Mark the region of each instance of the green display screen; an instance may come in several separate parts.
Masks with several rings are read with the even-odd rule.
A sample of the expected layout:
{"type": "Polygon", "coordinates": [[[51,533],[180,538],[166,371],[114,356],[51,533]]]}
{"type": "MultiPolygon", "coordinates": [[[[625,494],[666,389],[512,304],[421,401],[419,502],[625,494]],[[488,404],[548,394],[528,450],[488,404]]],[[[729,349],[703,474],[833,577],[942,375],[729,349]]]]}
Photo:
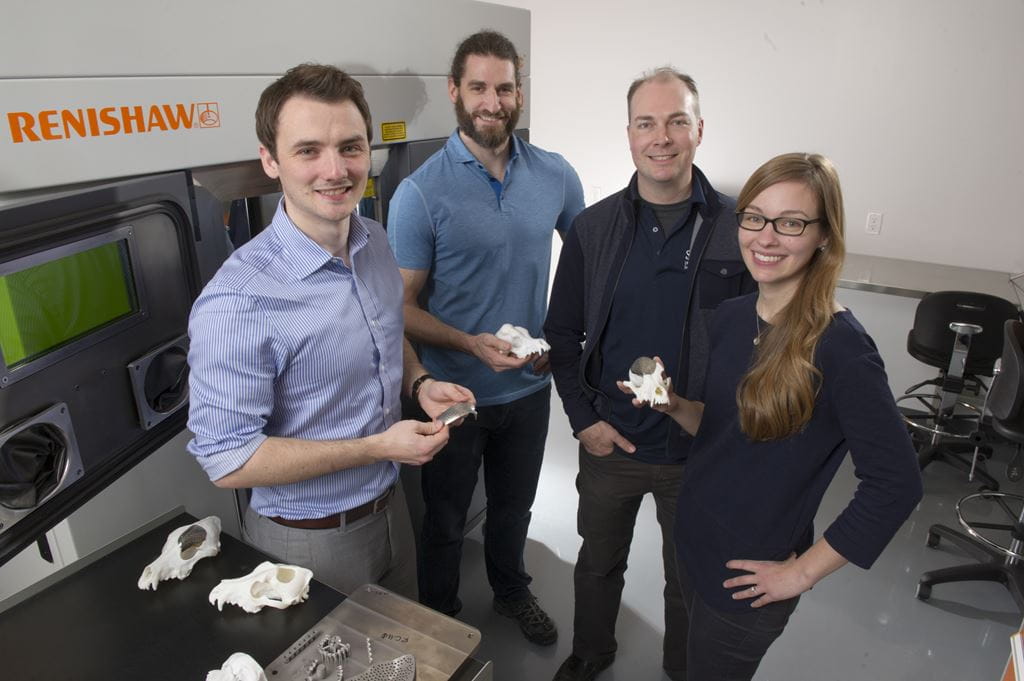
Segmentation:
{"type": "Polygon", "coordinates": [[[127,242],[120,240],[0,276],[0,345],[5,363],[9,368],[33,360],[138,310],[137,298],[128,263],[127,242]]]}

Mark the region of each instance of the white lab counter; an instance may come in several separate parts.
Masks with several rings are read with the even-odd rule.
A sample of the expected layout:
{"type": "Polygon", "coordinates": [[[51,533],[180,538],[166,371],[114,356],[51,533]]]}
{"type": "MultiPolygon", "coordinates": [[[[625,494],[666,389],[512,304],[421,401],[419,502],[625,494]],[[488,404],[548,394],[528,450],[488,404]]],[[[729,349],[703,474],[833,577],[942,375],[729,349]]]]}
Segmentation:
{"type": "Polygon", "coordinates": [[[1017,302],[1009,273],[851,253],[847,253],[840,279],[839,287],[920,299],[930,292],[956,290],[985,293],[1017,302]]]}

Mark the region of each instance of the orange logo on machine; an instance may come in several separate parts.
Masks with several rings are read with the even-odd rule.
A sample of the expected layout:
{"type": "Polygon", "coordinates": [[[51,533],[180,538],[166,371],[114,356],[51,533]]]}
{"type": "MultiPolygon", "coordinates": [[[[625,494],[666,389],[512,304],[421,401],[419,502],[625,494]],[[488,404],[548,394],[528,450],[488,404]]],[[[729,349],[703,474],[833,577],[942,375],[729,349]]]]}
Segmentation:
{"type": "Polygon", "coordinates": [[[102,107],[98,108],[54,109],[31,112],[6,112],[9,136],[13,143],[34,142],[78,138],[158,132],[220,127],[221,122],[218,102],[195,102],[188,104],[183,103],[102,107]]]}
{"type": "Polygon", "coordinates": [[[199,111],[199,127],[208,128],[220,127],[220,120],[219,107],[216,102],[204,102],[195,104],[199,111]]]}

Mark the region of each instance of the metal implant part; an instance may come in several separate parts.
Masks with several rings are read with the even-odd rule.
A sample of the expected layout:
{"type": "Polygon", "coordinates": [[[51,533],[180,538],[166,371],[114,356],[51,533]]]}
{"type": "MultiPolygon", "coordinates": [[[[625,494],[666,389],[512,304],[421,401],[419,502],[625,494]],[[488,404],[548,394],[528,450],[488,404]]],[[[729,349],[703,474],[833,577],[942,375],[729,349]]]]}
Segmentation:
{"type": "Polygon", "coordinates": [[[657,369],[657,364],[654,359],[646,356],[641,356],[633,362],[630,368],[631,372],[642,376],[654,374],[657,369]]]}
{"type": "Polygon", "coordinates": [[[179,536],[178,543],[180,548],[181,558],[186,560],[192,558],[205,541],[207,536],[206,530],[202,527],[198,525],[192,525],[179,536]]]}

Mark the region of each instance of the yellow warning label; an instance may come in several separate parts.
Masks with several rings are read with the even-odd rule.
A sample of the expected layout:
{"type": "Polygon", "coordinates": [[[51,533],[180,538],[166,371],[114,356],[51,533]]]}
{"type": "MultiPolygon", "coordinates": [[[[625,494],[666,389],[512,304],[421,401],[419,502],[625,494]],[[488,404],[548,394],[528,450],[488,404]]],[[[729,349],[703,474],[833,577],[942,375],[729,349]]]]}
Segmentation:
{"type": "Polygon", "coordinates": [[[386,142],[403,140],[407,138],[406,125],[405,121],[397,121],[393,122],[385,122],[381,123],[381,131],[382,141],[386,142]]]}
{"type": "Polygon", "coordinates": [[[362,198],[376,198],[375,185],[374,178],[370,177],[372,178],[368,178],[367,184],[362,198]]]}

